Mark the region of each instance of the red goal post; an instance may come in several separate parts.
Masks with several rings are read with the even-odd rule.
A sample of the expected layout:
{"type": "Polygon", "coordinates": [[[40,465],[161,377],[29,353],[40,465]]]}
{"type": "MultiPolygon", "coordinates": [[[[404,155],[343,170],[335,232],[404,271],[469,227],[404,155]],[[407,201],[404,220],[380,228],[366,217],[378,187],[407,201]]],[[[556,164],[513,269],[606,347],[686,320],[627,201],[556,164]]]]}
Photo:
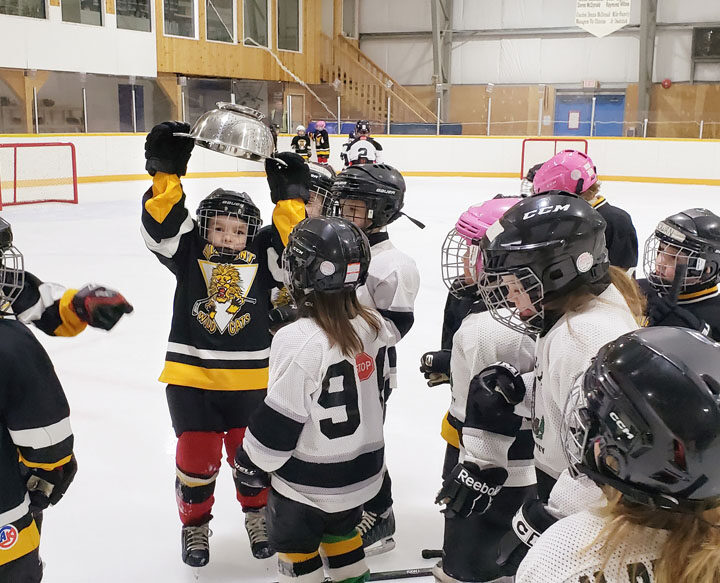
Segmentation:
{"type": "Polygon", "coordinates": [[[522,145],[522,152],[520,174],[520,179],[524,178],[528,170],[533,166],[539,163],[543,163],[562,150],[571,149],[581,151],[587,155],[588,149],[588,143],[586,139],[569,137],[565,138],[556,137],[550,137],[546,138],[528,138],[523,140],[522,145]]]}
{"type": "Polygon", "coordinates": [[[38,142],[26,142],[24,143],[0,143],[0,209],[5,206],[46,202],[61,202],[74,203],[78,202],[75,144],[63,142],[42,143],[38,142]]]}

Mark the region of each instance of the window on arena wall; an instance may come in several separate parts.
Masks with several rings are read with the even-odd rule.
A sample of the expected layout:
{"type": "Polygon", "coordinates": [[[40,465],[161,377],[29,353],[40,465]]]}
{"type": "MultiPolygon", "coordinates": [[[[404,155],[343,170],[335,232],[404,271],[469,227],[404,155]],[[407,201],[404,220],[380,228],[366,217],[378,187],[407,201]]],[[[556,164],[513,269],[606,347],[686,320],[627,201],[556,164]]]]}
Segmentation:
{"type": "Polygon", "coordinates": [[[342,25],[342,32],[345,37],[353,38],[357,38],[357,4],[356,0],[343,0],[342,25]]]}
{"type": "Polygon", "coordinates": [[[61,0],[62,21],[67,22],[102,26],[103,22],[101,0],[61,0]]]}
{"type": "Polygon", "coordinates": [[[46,18],[45,0],[0,0],[0,14],[39,18],[43,19],[46,18]]]}
{"type": "Polygon", "coordinates": [[[243,42],[248,46],[254,46],[256,44],[267,47],[268,45],[268,0],[244,0],[243,5],[243,42]],[[253,42],[246,40],[251,38],[253,42]]]}
{"type": "Polygon", "coordinates": [[[151,30],[150,7],[149,0],[116,0],[117,28],[122,29],[150,32],[151,30]]]}
{"type": "Polygon", "coordinates": [[[166,35],[195,38],[195,9],[194,0],[164,0],[164,34],[166,35]]]}
{"type": "Polygon", "coordinates": [[[231,43],[235,42],[234,23],[234,0],[207,0],[206,7],[206,16],[207,40],[231,43]]]}
{"type": "Polygon", "coordinates": [[[301,32],[300,27],[300,0],[277,0],[278,28],[278,49],[298,52],[301,50],[300,43],[300,36],[301,32]]]}

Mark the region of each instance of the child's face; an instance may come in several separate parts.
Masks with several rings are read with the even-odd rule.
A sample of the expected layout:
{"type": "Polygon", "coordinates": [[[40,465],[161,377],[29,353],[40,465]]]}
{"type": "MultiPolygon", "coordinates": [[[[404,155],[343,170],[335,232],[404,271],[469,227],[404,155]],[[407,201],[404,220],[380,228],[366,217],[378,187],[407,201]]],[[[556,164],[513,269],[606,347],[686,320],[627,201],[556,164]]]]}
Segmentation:
{"type": "Polygon", "coordinates": [[[237,252],[243,251],[246,247],[248,232],[248,227],[247,223],[237,217],[224,215],[218,215],[208,219],[208,242],[217,248],[221,248],[230,249],[237,252]]]}
{"type": "Polygon", "coordinates": [[[297,133],[297,135],[301,136],[305,136],[306,132],[305,130],[298,130],[297,133]]]}
{"type": "Polygon", "coordinates": [[[502,282],[507,290],[507,298],[508,302],[514,305],[517,309],[521,318],[526,319],[530,318],[538,313],[530,296],[520,280],[513,274],[502,276],[502,282]]]}
{"type": "Polygon", "coordinates": [[[358,227],[363,230],[370,226],[371,222],[367,217],[367,207],[365,201],[354,199],[345,199],[341,201],[341,213],[343,218],[352,222],[358,227]]]}
{"type": "Polygon", "coordinates": [[[305,205],[306,213],[309,218],[313,218],[323,216],[324,197],[320,194],[316,192],[311,191],[310,193],[308,202],[305,205]]]}

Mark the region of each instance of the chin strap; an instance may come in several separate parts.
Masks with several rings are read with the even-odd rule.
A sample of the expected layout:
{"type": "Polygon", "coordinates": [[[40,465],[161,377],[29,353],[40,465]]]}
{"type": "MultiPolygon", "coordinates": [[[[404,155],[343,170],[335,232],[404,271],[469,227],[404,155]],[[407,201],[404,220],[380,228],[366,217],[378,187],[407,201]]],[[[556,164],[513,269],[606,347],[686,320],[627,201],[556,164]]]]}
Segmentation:
{"type": "Polygon", "coordinates": [[[426,225],[418,220],[411,217],[405,213],[401,212],[399,213],[407,218],[414,224],[421,229],[425,229],[426,225]]]}

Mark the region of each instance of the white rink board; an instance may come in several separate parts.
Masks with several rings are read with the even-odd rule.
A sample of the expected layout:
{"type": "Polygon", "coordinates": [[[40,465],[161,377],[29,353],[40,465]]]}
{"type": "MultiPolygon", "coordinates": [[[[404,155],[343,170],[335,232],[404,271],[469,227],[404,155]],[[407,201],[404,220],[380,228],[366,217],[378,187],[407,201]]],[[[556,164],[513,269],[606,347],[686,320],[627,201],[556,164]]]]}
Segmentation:
{"type": "MultiPolygon", "coordinates": [[[[667,179],[674,181],[697,180],[720,185],[720,140],[674,140],[630,138],[588,138],[588,153],[595,163],[601,178],[656,181],[667,179]]],[[[520,177],[523,138],[501,138],[474,136],[377,136],[384,149],[384,160],[405,173],[421,173],[425,175],[476,175],[506,177],[520,177]]],[[[0,136],[0,143],[31,141],[39,142],[70,141],[76,145],[79,182],[89,177],[105,177],[109,180],[130,176],[141,177],[144,173],[144,134],[47,135],[35,137],[0,136]]],[[[263,171],[261,164],[216,153],[197,147],[194,151],[188,167],[188,173],[221,173],[263,171]]],[[[337,169],[342,167],[339,154],[346,137],[332,136],[330,163],[337,169]]],[[[289,150],[290,137],[280,136],[279,150],[289,150]]]]}

